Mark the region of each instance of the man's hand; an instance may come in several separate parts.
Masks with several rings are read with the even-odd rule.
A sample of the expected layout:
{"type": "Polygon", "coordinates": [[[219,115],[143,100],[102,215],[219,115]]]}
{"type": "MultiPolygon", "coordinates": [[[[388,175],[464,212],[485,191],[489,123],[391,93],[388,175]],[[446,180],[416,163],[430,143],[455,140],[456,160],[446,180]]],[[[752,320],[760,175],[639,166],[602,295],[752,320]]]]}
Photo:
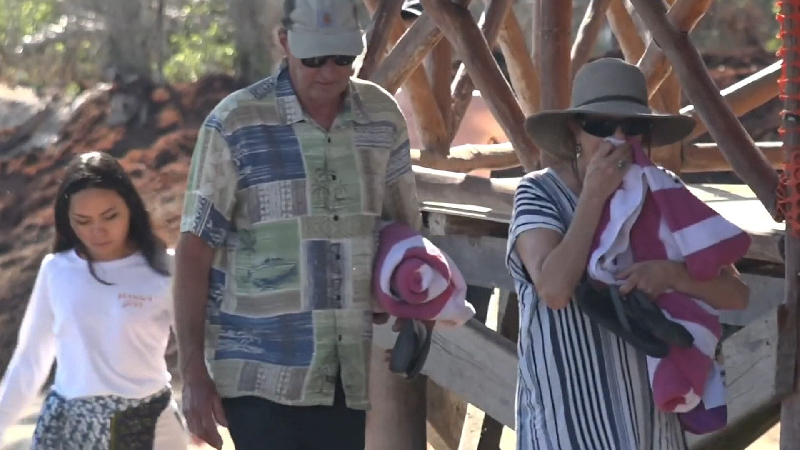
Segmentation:
{"type": "Polygon", "coordinates": [[[217,430],[217,424],[228,427],[219,393],[204,366],[193,370],[185,377],[182,393],[182,409],[186,419],[188,428],[192,436],[192,441],[196,444],[198,440],[206,443],[215,449],[220,450],[223,444],[222,438],[217,430]]]}
{"type": "MultiPolygon", "coordinates": [[[[394,324],[393,322],[392,331],[398,332],[402,329],[406,322],[413,319],[401,318],[396,318],[394,324]]],[[[429,332],[431,332],[436,322],[431,320],[426,320],[414,319],[423,323],[429,332]]],[[[386,349],[384,352],[384,362],[389,363],[391,356],[391,349],[386,349]]],[[[388,313],[386,317],[381,324],[388,322],[388,313]]],[[[374,318],[373,317],[373,322],[377,323],[374,318]]]]}
{"type": "Polygon", "coordinates": [[[629,268],[618,274],[617,279],[625,281],[620,288],[620,293],[625,295],[637,288],[654,300],[668,290],[674,289],[680,282],[682,277],[686,275],[685,267],[682,263],[666,260],[657,260],[655,261],[646,261],[633,264],[629,268]]]}
{"type": "Polygon", "coordinates": [[[373,313],[373,316],[372,320],[373,324],[378,325],[382,325],[388,322],[389,317],[389,313],[373,313]]]}
{"type": "Polygon", "coordinates": [[[431,320],[412,319],[402,318],[396,318],[396,319],[392,327],[392,331],[398,332],[402,329],[406,322],[412,320],[416,320],[424,324],[428,331],[430,332],[433,328],[435,324],[435,321],[431,320]]]}

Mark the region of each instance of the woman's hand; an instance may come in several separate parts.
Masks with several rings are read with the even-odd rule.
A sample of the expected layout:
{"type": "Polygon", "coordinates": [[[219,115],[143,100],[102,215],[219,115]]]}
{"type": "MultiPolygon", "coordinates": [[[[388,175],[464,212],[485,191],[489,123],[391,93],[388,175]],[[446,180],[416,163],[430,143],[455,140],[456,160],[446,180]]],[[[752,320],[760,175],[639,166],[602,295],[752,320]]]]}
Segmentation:
{"type": "Polygon", "coordinates": [[[632,159],[631,145],[627,142],[618,146],[604,140],[599,146],[587,165],[586,172],[583,182],[583,193],[595,197],[599,200],[604,201],[616,191],[630,167],[632,159]]]}
{"type": "Polygon", "coordinates": [[[620,287],[620,292],[624,295],[629,293],[635,289],[638,289],[649,296],[653,300],[668,290],[675,289],[681,278],[685,274],[684,265],[678,262],[666,260],[656,260],[635,263],[625,270],[617,275],[617,280],[624,280],[624,282],[620,287]]]}

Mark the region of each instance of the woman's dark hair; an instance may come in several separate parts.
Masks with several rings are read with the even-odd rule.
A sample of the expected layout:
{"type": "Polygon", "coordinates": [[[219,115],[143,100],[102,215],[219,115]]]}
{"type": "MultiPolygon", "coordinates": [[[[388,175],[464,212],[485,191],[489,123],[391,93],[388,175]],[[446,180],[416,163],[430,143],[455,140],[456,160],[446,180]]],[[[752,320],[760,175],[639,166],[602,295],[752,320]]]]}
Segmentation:
{"type": "Polygon", "coordinates": [[[93,152],[80,155],[71,162],[59,188],[54,207],[55,225],[56,233],[52,251],[56,253],[74,249],[87,259],[89,270],[93,277],[103,284],[110,284],[98,278],[95,272],[90,255],[85,246],[76,235],[69,221],[69,211],[71,196],[86,189],[94,188],[114,191],[122,198],[130,212],[128,238],[141,252],[150,267],[156,272],[165,276],[169,275],[166,259],[166,247],[163,241],[155,235],[148,212],[141,197],[126,172],[113,156],[103,152],[93,152]]]}

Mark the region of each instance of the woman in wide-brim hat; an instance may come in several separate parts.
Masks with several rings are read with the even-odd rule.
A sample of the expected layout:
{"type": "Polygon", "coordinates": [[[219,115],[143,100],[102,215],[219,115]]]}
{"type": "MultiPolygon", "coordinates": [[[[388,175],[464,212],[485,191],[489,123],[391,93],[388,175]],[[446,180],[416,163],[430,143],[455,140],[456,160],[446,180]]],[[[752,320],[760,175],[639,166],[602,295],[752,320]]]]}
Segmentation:
{"type": "MultiPolygon", "coordinates": [[[[589,318],[573,301],[573,294],[585,272],[592,241],[606,201],[614,193],[631,164],[632,154],[629,142],[636,139],[646,148],[676,143],[689,136],[695,122],[687,116],[657,113],[649,109],[645,77],[636,66],[609,57],[585,65],[575,76],[570,109],[537,113],[526,120],[526,129],[540,150],[552,157],[551,167],[525,175],[517,188],[509,236],[507,262],[520,301],[519,370],[517,401],[518,449],[591,450],[687,449],[678,417],[658,411],[652,399],[645,354],[589,318]]],[[[727,294],[715,293],[691,280],[682,265],[668,261],[655,261],[637,265],[629,280],[639,289],[659,293],[678,286],[693,296],[717,305],[726,300],[715,297],[738,292],[737,278],[714,281],[716,287],[727,294]]]]}

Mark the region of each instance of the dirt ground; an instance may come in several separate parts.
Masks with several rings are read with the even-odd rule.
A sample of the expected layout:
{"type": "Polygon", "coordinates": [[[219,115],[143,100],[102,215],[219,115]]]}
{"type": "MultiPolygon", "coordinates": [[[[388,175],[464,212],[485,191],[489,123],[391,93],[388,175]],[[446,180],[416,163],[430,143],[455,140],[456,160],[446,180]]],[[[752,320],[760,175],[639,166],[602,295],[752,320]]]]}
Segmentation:
{"type": "MultiPolygon", "coordinates": [[[[36,404],[32,405],[26,410],[25,417],[21,420],[17,426],[12,428],[8,433],[4,442],[0,443],[0,450],[28,450],[30,447],[30,439],[33,432],[40,405],[42,399],[39,399],[36,404]]],[[[750,445],[746,450],[779,450],[780,425],[777,425],[757,441],[750,445]]],[[[504,431],[500,450],[515,450],[516,440],[513,431],[507,428],[504,431]]],[[[233,444],[226,429],[220,427],[220,433],[224,440],[223,450],[236,450],[233,444]]],[[[192,446],[192,450],[211,450],[210,446],[192,446]]],[[[427,450],[443,450],[441,449],[435,449],[429,445],[427,450]]]]}

